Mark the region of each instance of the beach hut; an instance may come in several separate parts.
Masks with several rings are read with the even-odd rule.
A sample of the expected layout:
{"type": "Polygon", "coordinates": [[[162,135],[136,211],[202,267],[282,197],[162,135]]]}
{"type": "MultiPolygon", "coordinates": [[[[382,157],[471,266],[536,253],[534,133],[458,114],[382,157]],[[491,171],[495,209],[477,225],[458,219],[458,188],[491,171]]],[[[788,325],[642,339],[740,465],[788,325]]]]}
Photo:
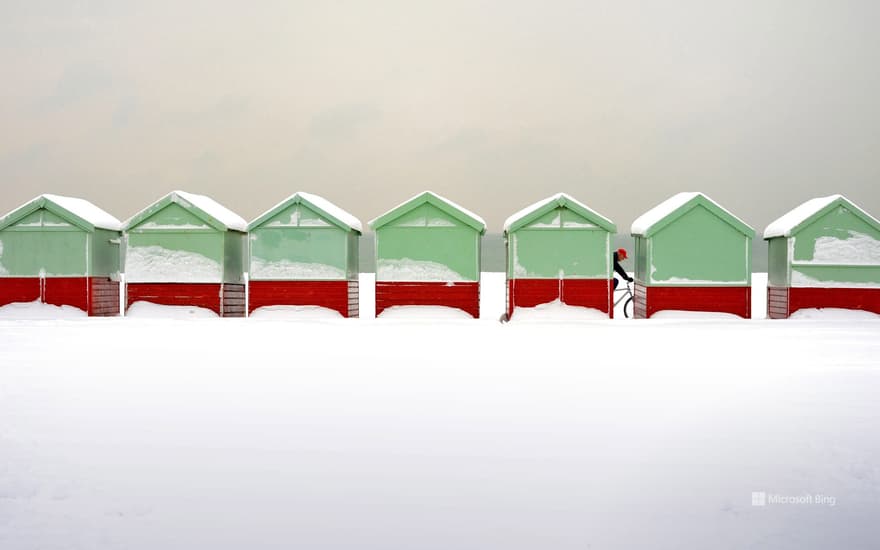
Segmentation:
{"type": "Polygon", "coordinates": [[[43,194],[0,218],[0,305],[19,302],[38,302],[59,306],[72,306],[83,310],[92,316],[110,316],[119,314],[119,286],[121,223],[114,217],[86,200],[49,194],[43,194]]]}
{"type": "Polygon", "coordinates": [[[479,298],[481,237],[485,231],[485,223],[479,216],[440,196],[428,191],[414,197],[370,222],[376,234],[376,316],[389,307],[411,305],[444,306],[462,309],[475,318],[479,318],[479,298]]]}
{"type": "Polygon", "coordinates": [[[754,230],[737,217],[703,194],[690,192],[677,194],[642,215],[632,224],[631,233],[635,240],[634,261],[635,265],[634,314],[635,318],[648,318],[660,310],[676,310],[731,313],[746,318],[750,318],[751,246],[754,230]]]}
{"type": "Polygon", "coordinates": [[[243,219],[209,197],[175,190],[138,213],[125,223],[126,246],[125,253],[126,309],[141,301],[164,305],[194,306],[209,309],[221,316],[241,317],[245,315],[245,290],[244,271],[247,224],[243,219]]]}
{"type": "Polygon", "coordinates": [[[765,229],[764,239],[768,241],[768,295],[767,313],[769,318],[786,318],[799,309],[814,308],[837,308],[863,310],[880,313],[880,222],[841,195],[832,195],[826,197],[811,199],[776,220],[765,229]]]}
{"type": "Polygon", "coordinates": [[[557,300],[567,305],[593,308],[613,317],[613,296],[611,250],[611,235],[616,233],[616,227],[611,221],[568,195],[559,193],[527,207],[508,218],[503,226],[507,255],[507,316],[511,319],[515,307],[532,307],[557,300]]]}
{"type": "Polygon", "coordinates": [[[363,227],[357,218],[321,197],[299,191],[278,204],[249,224],[249,314],[260,307],[275,306],[320,306],[337,311],[344,317],[358,317],[359,238],[363,227]]]}

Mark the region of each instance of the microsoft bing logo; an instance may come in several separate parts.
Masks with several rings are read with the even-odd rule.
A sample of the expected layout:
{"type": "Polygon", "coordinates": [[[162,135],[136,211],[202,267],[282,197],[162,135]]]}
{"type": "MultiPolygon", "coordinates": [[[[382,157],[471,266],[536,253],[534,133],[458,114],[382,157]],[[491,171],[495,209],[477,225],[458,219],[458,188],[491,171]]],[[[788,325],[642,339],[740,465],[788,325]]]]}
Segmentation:
{"type": "Polygon", "coordinates": [[[786,495],[761,491],[756,491],[751,493],[751,505],[757,507],[763,507],[771,505],[822,505],[832,507],[836,506],[837,502],[837,498],[832,495],[804,493],[800,494],[786,495]]]}

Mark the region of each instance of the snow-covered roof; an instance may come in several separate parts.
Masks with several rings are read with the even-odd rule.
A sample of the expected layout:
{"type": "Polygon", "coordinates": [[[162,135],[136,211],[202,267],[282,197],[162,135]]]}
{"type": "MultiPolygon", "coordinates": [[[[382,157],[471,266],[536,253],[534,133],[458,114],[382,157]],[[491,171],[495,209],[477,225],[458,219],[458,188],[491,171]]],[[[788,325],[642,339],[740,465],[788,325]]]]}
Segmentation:
{"type": "Polygon", "coordinates": [[[667,199],[641,215],[632,223],[631,230],[631,234],[642,234],[647,233],[652,226],[697,196],[699,192],[681,192],[667,199]]]}
{"type": "Polygon", "coordinates": [[[69,211],[79,217],[96,227],[106,229],[117,231],[121,230],[122,225],[121,221],[102,209],[87,200],[78,198],[49,194],[43,194],[42,197],[69,211]]]}
{"type": "Polygon", "coordinates": [[[534,212],[539,210],[549,204],[563,200],[574,205],[590,213],[594,216],[604,221],[610,226],[614,225],[612,221],[569,195],[565,193],[558,193],[536,202],[522,209],[508,217],[505,221],[503,228],[504,232],[508,232],[510,228],[520,220],[534,212]]]}
{"type": "Polygon", "coordinates": [[[320,196],[304,192],[298,192],[297,194],[328,214],[336,218],[357,231],[362,232],[363,230],[362,223],[358,218],[334,204],[328,200],[320,196]]]}
{"type": "Polygon", "coordinates": [[[309,193],[298,191],[272,207],[256,218],[251,222],[250,227],[252,228],[260,224],[270,217],[275,215],[279,209],[284,208],[298,198],[302,199],[327,215],[332,217],[359,233],[363,232],[362,222],[356,217],[323,197],[309,193]]]}
{"type": "Polygon", "coordinates": [[[224,206],[207,196],[195,194],[178,190],[171,193],[189,202],[212,217],[224,224],[228,229],[245,232],[247,231],[247,222],[241,217],[224,206]]]}
{"type": "Polygon", "coordinates": [[[116,231],[122,230],[122,222],[107,212],[88,201],[83,199],[52,194],[42,194],[14,210],[4,217],[6,219],[30,205],[42,201],[48,201],[94,227],[116,231]]]}
{"type": "Polygon", "coordinates": [[[631,235],[645,235],[649,233],[652,227],[680,208],[696,198],[699,197],[706,201],[738,222],[744,227],[751,231],[751,227],[738,217],[702,193],[698,192],[681,192],[660,203],[640,216],[632,223],[631,230],[631,235]]]}
{"type": "MultiPolygon", "coordinates": [[[[835,202],[841,200],[852,206],[857,208],[853,203],[840,194],[830,195],[830,196],[814,198],[805,202],[774,221],[765,228],[763,238],[768,239],[778,237],[789,237],[795,230],[800,225],[806,221],[811,217],[835,202]]],[[[876,226],[880,227],[880,221],[869,214],[859,209],[861,213],[874,222],[876,226]]]]}
{"type": "Polygon", "coordinates": [[[207,196],[177,190],[170,193],[155,203],[137,213],[126,221],[124,226],[129,228],[141,222],[143,217],[158,204],[166,200],[172,202],[180,204],[185,207],[192,206],[203,212],[230,230],[247,232],[247,222],[237,214],[207,196]]]}
{"type": "Polygon", "coordinates": [[[471,211],[454,202],[431,191],[424,191],[404,201],[385,213],[369,221],[368,224],[372,227],[381,219],[393,212],[422,197],[430,197],[449,206],[474,220],[479,225],[481,225],[484,231],[486,227],[486,223],[483,218],[471,211]]]}

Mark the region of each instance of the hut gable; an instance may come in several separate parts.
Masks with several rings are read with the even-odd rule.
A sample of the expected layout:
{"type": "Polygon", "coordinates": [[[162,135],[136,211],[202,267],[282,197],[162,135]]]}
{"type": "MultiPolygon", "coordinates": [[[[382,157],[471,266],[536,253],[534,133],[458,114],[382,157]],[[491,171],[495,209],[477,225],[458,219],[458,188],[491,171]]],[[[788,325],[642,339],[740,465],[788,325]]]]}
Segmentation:
{"type": "Polygon", "coordinates": [[[649,285],[702,286],[740,286],[749,284],[751,240],[755,231],[738,218],[701,193],[679,193],[642,215],[632,224],[631,232],[635,239],[635,271],[637,280],[649,285]]]}
{"type": "Polygon", "coordinates": [[[119,272],[118,251],[120,221],[86,200],[54,195],[41,195],[0,218],[0,277],[79,277],[93,275],[115,275],[119,272]]]}
{"type": "Polygon", "coordinates": [[[0,219],[0,277],[15,279],[15,283],[0,285],[0,304],[36,301],[56,305],[68,305],[84,310],[90,315],[117,315],[119,307],[119,287],[121,224],[116,218],[86,200],[49,194],[38,196],[0,219]]]}
{"type": "Polygon", "coordinates": [[[460,224],[471,228],[481,234],[485,233],[486,223],[481,217],[451,201],[432,192],[426,191],[412,198],[369,222],[370,227],[375,231],[389,224],[399,227],[452,227],[460,224]]]}
{"type": "Polygon", "coordinates": [[[818,287],[880,287],[880,222],[841,195],[832,195],[807,201],[773,222],[765,229],[764,237],[769,243],[769,282],[775,286],[818,287]]]}
{"type": "Polygon", "coordinates": [[[212,228],[217,231],[230,231],[247,232],[247,224],[244,219],[212,199],[208,197],[181,191],[173,191],[133,216],[125,224],[126,231],[137,229],[142,230],[201,229],[212,228]]]}
{"type": "Polygon", "coordinates": [[[577,228],[590,229],[602,229],[612,233],[616,233],[616,226],[608,219],[565,193],[559,193],[535,203],[515,213],[506,220],[504,226],[504,233],[508,234],[526,227],[533,229],[577,228]]]}
{"type": "Polygon", "coordinates": [[[835,233],[842,232],[846,234],[857,233],[859,229],[875,234],[880,234],[880,222],[875,218],[844,197],[838,194],[809,200],[782,216],[767,226],[762,237],[767,240],[779,237],[792,237],[809,228],[814,228],[818,225],[823,226],[813,231],[835,233]]]}
{"type": "Polygon", "coordinates": [[[311,227],[334,226],[345,231],[353,231],[359,234],[362,233],[362,224],[356,217],[319,196],[302,192],[297,192],[279,203],[250,223],[248,227],[250,231],[262,227],[311,227]]]}
{"type": "Polygon", "coordinates": [[[127,278],[130,282],[145,283],[237,283],[243,280],[244,242],[247,225],[244,220],[210,198],[175,190],[136,214],[126,222],[127,243],[125,261],[127,278]]]}
{"type": "Polygon", "coordinates": [[[277,280],[343,280],[357,277],[357,238],[362,228],[360,221],[352,215],[322,198],[315,195],[299,192],[292,195],[260,216],[249,224],[250,258],[250,275],[252,279],[277,280]]]}
{"type": "Polygon", "coordinates": [[[43,194],[9,213],[0,220],[0,231],[12,226],[22,227],[75,227],[88,232],[93,232],[97,229],[105,229],[113,231],[121,231],[121,224],[119,220],[90,202],[82,199],[50,194],[43,194]]]}
{"type": "Polygon", "coordinates": [[[755,234],[754,230],[742,220],[703,194],[696,192],[683,192],[675,195],[646,212],[634,221],[631,227],[631,234],[635,236],[650,237],[659,232],[673,222],[697,208],[702,208],[712,215],[723,221],[735,230],[749,238],[753,238],[755,234]]]}
{"type": "Polygon", "coordinates": [[[479,313],[480,247],[481,235],[485,232],[486,224],[479,216],[432,192],[426,191],[410,199],[370,222],[376,234],[376,316],[389,307],[415,305],[456,307],[477,318],[479,313]]]}

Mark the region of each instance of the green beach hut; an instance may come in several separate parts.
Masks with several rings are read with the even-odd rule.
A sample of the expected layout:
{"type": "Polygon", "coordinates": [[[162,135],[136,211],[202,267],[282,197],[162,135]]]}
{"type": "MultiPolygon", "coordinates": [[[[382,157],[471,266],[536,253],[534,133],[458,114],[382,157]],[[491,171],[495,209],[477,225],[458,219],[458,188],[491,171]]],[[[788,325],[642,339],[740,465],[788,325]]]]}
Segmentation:
{"type": "Polygon", "coordinates": [[[369,223],[376,234],[376,316],[391,307],[415,305],[424,306],[443,306],[461,309],[475,318],[479,316],[480,263],[481,237],[485,232],[486,225],[482,218],[470,211],[430,191],[426,191],[410,199],[375,219],[369,223]]]}
{"type": "Polygon", "coordinates": [[[261,308],[292,306],[319,306],[337,311],[344,317],[357,317],[359,312],[358,292],[359,260],[358,247],[363,225],[357,218],[322,197],[298,191],[249,223],[249,313],[261,308]]]}
{"type": "Polygon", "coordinates": [[[635,282],[634,317],[647,319],[660,310],[678,310],[731,313],[746,318],[750,317],[751,243],[755,233],[751,227],[702,193],[687,192],[674,195],[633,222],[630,232],[635,239],[635,282]]]}
{"type": "Polygon", "coordinates": [[[613,313],[613,298],[611,248],[611,237],[616,231],[616,226],[610,220],[565,193],[559,193],[529,206],[510,216],[503,225],[507,254],[507,317],[511,318],[516,307],[532,307],[557,300],[565,304],[596,309],[611,317],[613,313]]]}
{"type": "Polygon", "coordinates": [[[173,191],[135,215],[125,223],[126,248],[125,253],[126,309],[139,302],[176,306],[193,306],[209,309],[223,317],[240,317],[245,315],[245,281],[244,277],[247,224],[243,219],[209,197],[181,191],[173,191]]]}
{"type": "Polygon", "coordinates": [[[855,309],[880,313],[880,221],[840,194],[809,200],[768,225],[763,236],[768,242],[768,291],[767,313],[769,318],[786,318],[799,309],[826,308],[855,309]]]}
{"type": "Polygon", "coordinates": [[[119,314],[119,293],[121,221],[86,200],[51,194],[43,194],[0,218],[0,306],[13,303],[38,301],[45,304],[77,307],[92,316],[110,316],[119,314]]]}

